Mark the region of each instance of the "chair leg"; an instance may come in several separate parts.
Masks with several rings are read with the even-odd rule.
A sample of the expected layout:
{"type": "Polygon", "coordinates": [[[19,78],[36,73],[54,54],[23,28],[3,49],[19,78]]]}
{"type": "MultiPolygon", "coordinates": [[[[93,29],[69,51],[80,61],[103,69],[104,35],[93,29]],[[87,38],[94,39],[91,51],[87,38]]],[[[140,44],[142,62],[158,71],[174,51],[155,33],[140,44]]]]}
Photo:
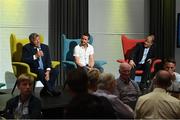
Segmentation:
{"type": "Polygon", "coordinates": [[[66,88],[67,82],[66,80],[63,85],[63,90],[66,88]]]}
{"type": "Polygon", "coordinates": [[[17,79],[16,81],[13,88],[11,92],[11,94],[13,94],[15,89],[17,85],[17,79]]]}
{"type": "Polygon", "coordinates": [[[36,81],[37,80],[34,80],[33,87],[33,93],[35,91],[36,81]]]}

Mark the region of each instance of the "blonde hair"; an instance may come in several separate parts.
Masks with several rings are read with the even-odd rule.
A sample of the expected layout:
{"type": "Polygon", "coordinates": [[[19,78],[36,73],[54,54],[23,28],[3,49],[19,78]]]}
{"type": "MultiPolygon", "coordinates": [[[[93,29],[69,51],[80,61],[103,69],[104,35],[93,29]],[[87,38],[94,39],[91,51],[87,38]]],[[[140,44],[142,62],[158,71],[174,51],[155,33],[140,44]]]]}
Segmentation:
{"type": "Polygon", "coordinates": [[[19,84],[23,81],[29,81],[29,83],[33,84],[34,82],[34,77],[28,74],[22,74],[18,77],[17,81],[17,85],[21,85],[19,84]]]}
{"type": "Polygon", "coordinates": [[[110,84],[115,81],[115,78],[113,74],[109,73],[102,73],[99,77],[98,84],[97,85],[98,89],[103,89],[107,90],[110,84]]]}

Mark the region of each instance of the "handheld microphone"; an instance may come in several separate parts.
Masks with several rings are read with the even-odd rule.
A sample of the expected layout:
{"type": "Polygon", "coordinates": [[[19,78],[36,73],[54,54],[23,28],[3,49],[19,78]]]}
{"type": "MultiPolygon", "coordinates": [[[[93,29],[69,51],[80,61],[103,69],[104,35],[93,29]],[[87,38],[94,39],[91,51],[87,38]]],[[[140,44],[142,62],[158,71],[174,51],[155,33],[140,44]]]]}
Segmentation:
{"type": "Polygon", "coordinates": [[[41,50],[41,47],[39,46],[36,48],[38,52],[41,50]]]}

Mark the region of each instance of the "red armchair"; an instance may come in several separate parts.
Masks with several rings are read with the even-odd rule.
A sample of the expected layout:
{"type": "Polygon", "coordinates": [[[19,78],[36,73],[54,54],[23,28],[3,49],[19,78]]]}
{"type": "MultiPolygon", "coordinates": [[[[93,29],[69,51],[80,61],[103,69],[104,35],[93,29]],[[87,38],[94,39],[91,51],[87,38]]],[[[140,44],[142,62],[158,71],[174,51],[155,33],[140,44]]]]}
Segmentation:
{"type": "MultiPolygon", "coordinates": [[[[127,36],[123,34],[121,37],[122,45],[123,49],[124,59],[118,59],[117,62],[121,63],[125,62],[129,62],[128,57],[129,59],[129,56],[131,53],[133,49],[136,45],[138,42],[143,42],[146,40],[144,39],[131,39],[127,37],[127,36]]],[[[154,60],[151,66],[150,71],[152,73],[154,73],[155,69],[155,65],[161,63],[161,60],[159,59],[155,59],[157,60],[154,60]]],[[[135,74],[137,75],[141,75],[143,74],[143,70],[136,70],[135,74]]]]}

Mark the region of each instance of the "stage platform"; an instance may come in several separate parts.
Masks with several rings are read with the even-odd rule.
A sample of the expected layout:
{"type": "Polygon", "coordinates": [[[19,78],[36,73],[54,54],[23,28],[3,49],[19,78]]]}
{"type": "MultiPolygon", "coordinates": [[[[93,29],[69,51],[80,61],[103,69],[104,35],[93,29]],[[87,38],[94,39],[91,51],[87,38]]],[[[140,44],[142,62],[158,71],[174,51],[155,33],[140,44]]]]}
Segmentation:
{"type": "MultiPolygon", "coordinates": [[[[35,96],[39,98],[41,100],[42,106],[42,114],[43,118],[48,119],[56,119],[64,117],[62,116],[65,105],[69,104],[68,103],[71,99],[71,97],[69,93],[65,90],[63,90],[62,92],[61,87],[56,88],[60,90],[61,90],[62,94],[60,96],[54,97],[50,96],[46,96],[40,97],[39,93],[42,88],[43,87],[36,87],[34,92],[35,96]]],[[[11,93],[11,89],[3,89],[5,90],[1,90],[0,97],[0,110],[1,114],[2,112],[5,107],[7,100],[8,100],[13,97],[17,95],[18,94],[18,90],[16,89],[13,95],[11,93]]]]}

